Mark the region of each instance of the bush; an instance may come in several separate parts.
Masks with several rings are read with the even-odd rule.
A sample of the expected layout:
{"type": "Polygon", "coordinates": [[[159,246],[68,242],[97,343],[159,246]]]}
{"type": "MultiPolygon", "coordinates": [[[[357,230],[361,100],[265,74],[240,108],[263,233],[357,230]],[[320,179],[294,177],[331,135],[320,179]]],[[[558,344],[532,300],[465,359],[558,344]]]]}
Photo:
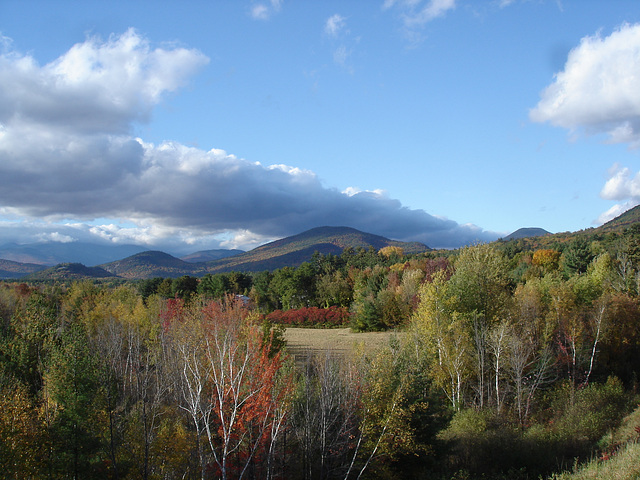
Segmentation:
{"type": "Polygon", "coordinates": [[[605,384],[591,384],[584,388],[573,391],[570,385],[564,384],[557,392],[553,410],[556,414],[553,430],[556,436],[568,446],[570,445],[576,450],[574,456],[588,455],[599,439],[619,424],[623,417],[628,411],[626,398],[621,381],[614,377],[610,377],[605,384]]]}
{"type": "Polygon", "coordinates": [[[332,306],[328,308],[309,307],[298,309],[292,309],[284,311],[280,310],[276,310],[265,316],[265,320],[273,324],[289,326],[314,327],[336,327],[348,325],[350,320],[348,310],[343,307],[332,306]]]}

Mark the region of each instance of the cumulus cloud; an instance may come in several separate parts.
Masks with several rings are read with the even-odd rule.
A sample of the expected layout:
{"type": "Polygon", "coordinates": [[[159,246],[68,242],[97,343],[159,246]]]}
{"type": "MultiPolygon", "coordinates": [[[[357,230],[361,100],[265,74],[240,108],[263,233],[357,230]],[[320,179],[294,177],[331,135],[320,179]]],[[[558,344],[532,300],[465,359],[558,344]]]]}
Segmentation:
{"type": "Polygon", "coordinates": [[[609,171],[609,177],[601,191],[600,195],[603,199],[612,200],[619,202],[598,217],[597,222],[599,224],[605,223],[631,208],[640,204],[640,173],[633,174],[629,168],[615,164],[609,171]]]}
{"type": "Polygon", "coordinates": [[[627,143],[636,148],[640,146],[640,24],[631,25],[625,24],[605,38],[600,34],[584,37],[578,46],[570,52],[563,71],[556,74],[554,82],[545,89],[537,106],[530,111],[530,119],[536,122],[548,122],[555,126],[566,128],[572,131],[582,130],[587,134],[606,134],[611,142],[620,143],[627,143]]]}
{"type": "Polygon", "coordinates": [[[216,149],[207,151],[168,141],[155,145],[129,135],[132,123],[144,120],[163,93],[177,88],[208,61],[202,53],[174,46],[166,49],[151,48],[149,42],[132,30],[103,42],[91,37],[51,63],[40,67],[32,57],[7,52],[0,56],[0,215],[0,240],[21,239],[47,239],[60,242],[99,240],[115,244],[133,243],[159,247],[203,249],[220,247],[251,248],[260,243],[324,225],[345,225],[396,239],[421,241],[432,247],[453,247],[474,241],[495,239],[498,235],[405,207],[382,191],[338,190],[323,186],[314,172],[283,164],[264,166],[216,149]]]}
{"type": "Polygon", "coordinates": [[[112,36],[106,42],[94,37],[73,46],[69,51],[51,63],[41,66],[30,55],[21,55],[14,51],[4,52],[0,57],[0,121],[6,133],[9,129],[36,130],[45,126],[47,132],[82,134],[126,133],[132,121],[145,121],[154,105],[158,103],[165,92],[173,91],[184,85],[197,69],[208,62],[208,58],[198,51],[178,47],[152,49],[148,41],[131,29],[119,36],[112,36]]]}

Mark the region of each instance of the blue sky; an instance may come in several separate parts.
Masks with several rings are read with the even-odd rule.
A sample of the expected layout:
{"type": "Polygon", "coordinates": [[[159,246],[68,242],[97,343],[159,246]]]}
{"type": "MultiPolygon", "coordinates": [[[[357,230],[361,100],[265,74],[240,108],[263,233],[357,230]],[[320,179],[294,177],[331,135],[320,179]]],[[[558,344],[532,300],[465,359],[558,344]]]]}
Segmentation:
{"type": "Polygon", "coordinates": [[[252,248],[262,243],[321,225],[346,225],[399,240],[419,240],[430,246],[448,248],[502,237],[521,227],[541,227],[553,232],[590,228],[640,203],[640,4],[636,1],[556,0],[204,1],[86,1],[82,2],[2,0],[0,12],[0,242],[89,241],[144,245],[177,253],[213,248],[252,248]]]}

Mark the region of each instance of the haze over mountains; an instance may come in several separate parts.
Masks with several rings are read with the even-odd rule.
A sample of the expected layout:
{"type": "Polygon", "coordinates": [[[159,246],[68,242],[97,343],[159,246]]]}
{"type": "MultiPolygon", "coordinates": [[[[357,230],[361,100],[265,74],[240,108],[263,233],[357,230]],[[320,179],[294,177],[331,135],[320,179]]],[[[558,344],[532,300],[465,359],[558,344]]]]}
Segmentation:
{"type": "MultiPolygon", "coordinates": [[[[19,278],[26,277],[35,279],[86,278],[118,277],[128,279],[137,279],[159,277],[178,277],[184,275],[201,276],[206,274],[233,271],[255,272],[265,270],[273,270],[287,266],[295,267],[310,259],[314,252],[339,255],[346,248],[372,248],[376,250],[388,246],[401,247],[405,253],[418,253],[430,250],[428,246],[418,242],[403,242],[364,232],[348,227],[319,227],[263,245],[247,252],[236,250],[212,250],[196,252],[178,258],[165,252],[146,250],[142,247],[133,245],[115,246],[96,245],[84,243],[51,243],[24,245],[6,245],[0,248],[0,278],[19,278]]],[[[635,207],[592,231],[608,231],[612,229],[623,228],[640,221],[640,207],[635,207]]],[[[519,229],[502,240],[507,241],[530,237],[553,235],[543,229],[531,227],[519,229]]]]}

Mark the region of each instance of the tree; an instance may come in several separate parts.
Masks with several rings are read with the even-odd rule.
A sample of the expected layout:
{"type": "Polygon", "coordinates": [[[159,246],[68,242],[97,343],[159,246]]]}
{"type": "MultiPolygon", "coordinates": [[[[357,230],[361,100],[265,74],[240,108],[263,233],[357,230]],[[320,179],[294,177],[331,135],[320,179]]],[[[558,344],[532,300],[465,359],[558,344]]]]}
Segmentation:
{"type": "Polygon", "coordinates": [[[0,469],[4,478],[10,479],[37,478],[41,472],[42,451],[47,449],[47,439],[43,434],[45,430],[37,414],[36,406],[30,396],[27,388],[22,384],[0,370],[0,469]]]}
{"type": "Polygon", "coordinates": [[[197,292],[198,284],[198,279],[187,275],[184,275],[180,277],[173,280],[172,285],[172,296],[181,298],[186,300],[188,299],[197,292]]]}
{"type": "Polygon", "coordinates": [[[586,236],[576,236],[569,244],[562,253],[561,262],[563,269],[568,276],[575,274],[585,273],[589,264],[594,257],[593,252],[592,254],[589,241],[586,236]]]}
{"type": "Polygon", "coordinates": [[[199,293],[215,299],[220,299],[230,291],[230,285],[228,276],[225,274],[207,274],[201,278],[198,288],[199,293]]]}
{"type": "Polygon", "coordinates": [[[99,408],[101,404],[102,396],[99,391],[96,359],[90,348],[85,331],[82,325],[75,323],[66,327],[52,351],[46,368],[44,389],[45,399],[52,414],[51,431],[53,449],[52,458],[53,467],[59,474],[76,479],[83,477],[100,475],[100,460],[101,444],[99,435],[104,427],[100,421],[99,408]]]}
{"type": "Polygon", "coordinates": [[[444,271],[434,274],[432,282],[424,284],[420,292],[420,302],[412,320],[417,336],[421,337],[431,356],[431,370],[435,383],[442,388],[449,399],[454,410],[460,409],[462,405],[463,391],[470,373],[471,363],[471,337],[468,320],[462,315],[451,310],[454,300],[451,295],[444,271]]]}
{"type": "Polygon", "coordinates": [[[345,475],[352,460],[351,452],[358,434],[358,408],[361,397],[360,378],[353,365],[339,360],[328,350],[316,356],[308,355],[298,385],[292,413],[292,427],[299,449],[301,459],[302,475],[304,479],[319,478],[334,478],[345,475]]]}
{"type": "MultiPolygon", "coordinates": [[[[182,407],[189,415],[196,431],[196,438],[205,437],[219,478],[241,478],[260,469],[258,459],[264,460],[265,469],[271,471],[276,453],[275,446],[286,415],[291,383],[283,374],[281,352],[272,353],[270,342],[265,343],[260,330],[248,321],[248,313],[241,303],[228,297],[223,303],[210,302],[196,311],[187,323],[172,325],[174,347],[182,373],[182,407]]],[[[200,447],[201,473],[204,467],[204,453],[200,447]]]]}
{"type": "Polygon", "coordinates": [[[470,314],[475,312],[491,324],[496,319],[501,317],[506,308],[510,293],[506,262],[505,258],[499,253],[495,247],[489,244],[483,244],[463,248],[454,263],[455,271],[450,280],[451,295],[456,300],[455,310],[462,313],[470,314]]]}
{"type": "Polygon", "coordinates": [[[317,303],[325,308],[332,306],[347,307],[351,304],[353,293],[353,289],[348,276],[339,271],[331,273],[327,273],[318,277],[316,284],[317,292],[317,303]]]}
{"type": "Polygon", "coordinates": [[[559,264],[561,255],[561,252],[551,249],[539,249],[534,252],[532,259],[532,264],[541,268],[543,273],[547,273],[555,271],[559,268],[559,264]]]}

